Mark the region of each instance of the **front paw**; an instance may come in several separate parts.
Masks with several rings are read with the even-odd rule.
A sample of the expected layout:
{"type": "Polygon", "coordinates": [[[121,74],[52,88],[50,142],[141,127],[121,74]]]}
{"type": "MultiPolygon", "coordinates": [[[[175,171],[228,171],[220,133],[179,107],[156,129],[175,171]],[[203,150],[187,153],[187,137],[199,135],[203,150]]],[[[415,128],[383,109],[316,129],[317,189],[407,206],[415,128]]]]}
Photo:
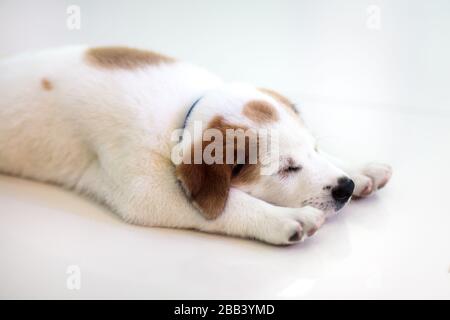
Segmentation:
{"type": "Polygon", "coordinates": [[[308,206],[300,208],[280,208],[281,210],[274,215],[270,221],[267,221],[261,229],[260,239],[266,242],[277,245],[289,245],[304,241],[307,238],[315,234],[325,221],[325,213],[318,209],[308,206]]]}
{"type": "Polygon", "coordinates": [[[264,226],[263,232],[259,238],[265,242],[277,245],[288,245],[303,241],[306,235],[305,231],[302,226],[300,222],[291,217],[282,215],[274,218],[264,226]]]}
{"type": "Polygon", "coordinates": [[[366,197],[372,194],[386,185],[390,179],[392,175],[392,169],[389,165],[378,163],[370,163],[364,167],[361,171],[351,176],[351,177],[355,184],[355,188],[352,196],[359,197],[366,197]]]}
{"type": "Polygon", "coordinates": [[[323,225],[326,219],[326,215],[324,211],[310,206],[306,206],[301,208],[295,209],[296,210],[293,214],[294,218],[299,221],[304,231],[305,231],[306,237],[310,237],[316,233],[319,228],[323,225]]]}

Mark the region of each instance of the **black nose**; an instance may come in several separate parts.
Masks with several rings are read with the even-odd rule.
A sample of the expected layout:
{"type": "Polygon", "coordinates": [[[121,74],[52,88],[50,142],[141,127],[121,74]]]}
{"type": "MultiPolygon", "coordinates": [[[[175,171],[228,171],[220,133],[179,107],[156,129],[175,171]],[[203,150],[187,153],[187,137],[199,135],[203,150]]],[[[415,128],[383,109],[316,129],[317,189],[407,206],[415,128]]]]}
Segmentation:
{"type": "Polygon", "coordinates": [[[339,202],[343,203],[347,201],[351,196],[353,192],[355,186],[353,181],[350,179],[346,177],[342,177],[338,179],[338,185],[334,187],[331,191],[333,199],[339,202]]]}

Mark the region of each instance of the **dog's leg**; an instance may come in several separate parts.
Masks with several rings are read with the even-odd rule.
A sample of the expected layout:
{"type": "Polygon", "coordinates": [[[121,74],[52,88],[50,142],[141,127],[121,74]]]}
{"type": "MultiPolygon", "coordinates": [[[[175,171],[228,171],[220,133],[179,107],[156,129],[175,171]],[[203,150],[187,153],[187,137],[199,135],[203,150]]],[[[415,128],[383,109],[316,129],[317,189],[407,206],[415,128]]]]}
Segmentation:
{"type": "MultiPolygon", "coordinates": [[[[317,209],[311,207],[295,208],[278,207],[253,197],[240,190],[232,188],[224,211],[219,217],[214,220],[206,220],[199,214],[195,208],[188,209],[186,204],[183,210],[174,215],[188,215],[188,224],[195,223],[194,228],[208,232],[225,234],[242,237],[253,238],[266,242],[274,244],[289,244],[301,241],[307,237],[312,236],[325,221],[325,216],[323,212],[317,209]]],[[[177,197],[177,201],[185,202],[186,200],[184,193],[178,193],[177,197]]]]}
{"type": "Polygon", "coordinates": [[[174,167],[169,160],[155,156],[141,164],[131,163],[118,167],[111,171],[101,173],[100,166],[91,169],[91,173],[86,175],[78,187],[101,198],[113,208],[128,222],[137,224],[150,226],[195,229],[207,232],[255,239],[274,244],[289,244],[301,241],[314,234],[324,221],[325,217],[323,212],[312,207],[294,208],[288,208],[275,206],[253,197],[239,190],[232,188],[223,213],[217,218],[213,220],[206,220],[190,202],[175,177],[174,167]]]}
{"type": "Polygon", "coordinates": [[[339,167],[348,174],[355,184],[355,187],[353,192],[353,196],[358,197],[366,197],[374,193],[385,186],[389,181],[392,175],[392,168],[387,164],[372,162],[361,166],[345,163],[332,156],[331,156],[320,150],[320,154],[327,158],[330,162],[339,167]]]}

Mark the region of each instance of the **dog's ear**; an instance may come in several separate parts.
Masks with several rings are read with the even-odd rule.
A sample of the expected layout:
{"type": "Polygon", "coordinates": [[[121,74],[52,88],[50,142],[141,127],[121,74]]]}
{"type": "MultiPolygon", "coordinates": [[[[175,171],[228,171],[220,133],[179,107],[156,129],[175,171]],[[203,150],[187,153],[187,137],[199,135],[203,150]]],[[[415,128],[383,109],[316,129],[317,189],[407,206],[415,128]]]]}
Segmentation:
{"type": "Polygon", "coordinates": [[[230,188],[232,171],[231,166],[224,164],[208,164],[204,163],[198,164],[188,164],[182,163],[176,167],[177,177],[181,183],[186,193],[205,218],[210,219],[215,219],[221,214],[225,207],[230,188]]]}
{"type": "MultiPolygon", "coordinates": [[[[247,183],[255,178],[258,166],[254,165],[249,165],[249,149],[250,143],[248,137],[244,138],[245,144],[241,146],[237,143],[238,136],[234,136],[232,140],[234,145],[230,149],[225,145],[227,140],[227,130],[232,129],[233,134],[244,135],[246,128],[228,123],[221,117],[219,116],[214,118],[208,125],[208,129],[213,129],[222,136],[222,152],[215,154],[216,150],[210,155],[222,161],[209,161],[206,164],[203,158],[196,162],[195,159],[195,149],[194,144],[190,146],[191,150],[184,155],[184,161],[176,167],[176,175],[188,197],[192,200],[193,204],[197,207],[205,218],[210,219],[216,219],[223,211],[227,201],[230,189],[232,184],[238,185],[247,183]],[[237,164],[238,155],[244,155],[244,164],[237,164]],[[232,154],[227,156],[231,150],[232,154]]],[[[210,147],[210,141],[203,141],[196,147],[203,157],[205,149],[210,147]]],[[[221,146],[220,142],[216,146],[221,146]]]]}

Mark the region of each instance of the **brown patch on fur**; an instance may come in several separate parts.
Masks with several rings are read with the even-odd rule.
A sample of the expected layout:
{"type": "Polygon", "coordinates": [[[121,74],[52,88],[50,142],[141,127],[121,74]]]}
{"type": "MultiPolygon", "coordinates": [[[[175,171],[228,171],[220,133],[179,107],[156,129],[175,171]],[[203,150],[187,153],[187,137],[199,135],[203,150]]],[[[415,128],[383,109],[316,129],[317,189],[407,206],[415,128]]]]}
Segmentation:
{"type": "MultiPolygon", "coordinates": [[[[235,133],[233,141],[233,154],[234,164],[229,164],[232,170],[231,185],[236,185],[234,186],[255,182],[260,176],[260,164],[257,157],[258,155],[259,142],[255,131],[249,130],[249,128],[228,123],[222,116],[215,116],[209,124],[208,128],[214,128],[220,130],[224,138],[224,145],[223,162],[226,162],[227,155],[226,140],[227,130],[231,130],[235,133]],[[256,152],[256,158],[251,158],[250,148],[255,148],[256,152]],[[245,139],[243,148],[239,149],[240,146],[238,145],[239,139],[245,139]],[[243,163],[238,163],[237,159],[244,154],[243,163]]],[[[206,142],[207,146],[210,142],[206,142]]]]}
{"type": "Polygon", "coordinates": [[[172,63],[176,61],[172,58],[155,52],[125,47],[97,47],[88,49],[86,53],[86,58],[89,63],[96,66],[109,69],[134,69],[150,65],[158,65],[164,63],[172,63]]]}
{"type": "Polygon", "coordinates": [[[201,164],[187,164],[181,163],[176,169],[177,176],[181,181],[185,189],[194,203],[200,210],[203,216],[208,219],[214,219],[218,217],[224,209],[229,192],[230,185],[231,169],[230,167],[224,164],[214,164],[208,165],[203,163],[201,164]]]}
{"type": "Polygon", "coordinates": [[[298,112],[296,108],[295,107],[294,103],[292,103],[289,99],[277,92],[273,90],[265,88],[259,88],[260,91],[266,94],[267,94],[279,102],[284,106],[291,112],[296,113],[294,114],[298,115],[298,112]]]}
{"type": "Polygon", "coordinates": [[[231,185],[236,185],[245,183],[249,183],[258,179],[260,166],[256,160],[250,161],[249,149],[251,144],[250,137],[245,136],[245,150],[238,150],[238,138],[240,133],[245,133],[246,128],[228,123],[222,117],[216,116],[208,125],[208,129],[217,129],[222,133],[223,141],[223,146],[222,163],[216,163],[208,164],[203,161],[203,152],[207,146],[215,141],[203,141],[201,146],[202,158],[202,164],[194,164],[194,145],[191,146],[190,164],[185,161],[176,167],[176,175],[181,182],[186,192],[193,202],[200,210],[203,216],[208,219],[215,219],[223,212],[228,196],[231,185]],[[237,130],[234,136],[233,147],[232,151],[234,163],[227,164],[226,131],[230,129],[237,130]],[[245,152],[244,164],[237,164],[238,154],[241,152],[245,152]]]}
{"type": "Polygon", "coordinates": [[[43,89],[49,91],[53,89],[53,85],[47,78],[43,78],[41,81],[41,85],[43,89]]]}
{"type": "Polygon", "coordinates": [[[278,120],[278,114],[275,108],[269,103],[265,101],[261,100],[253,100],[247,103],[246,103],[243,109],[243,114],[248,118],[257,123],[264,123],[273,122],[278,120]]]}

